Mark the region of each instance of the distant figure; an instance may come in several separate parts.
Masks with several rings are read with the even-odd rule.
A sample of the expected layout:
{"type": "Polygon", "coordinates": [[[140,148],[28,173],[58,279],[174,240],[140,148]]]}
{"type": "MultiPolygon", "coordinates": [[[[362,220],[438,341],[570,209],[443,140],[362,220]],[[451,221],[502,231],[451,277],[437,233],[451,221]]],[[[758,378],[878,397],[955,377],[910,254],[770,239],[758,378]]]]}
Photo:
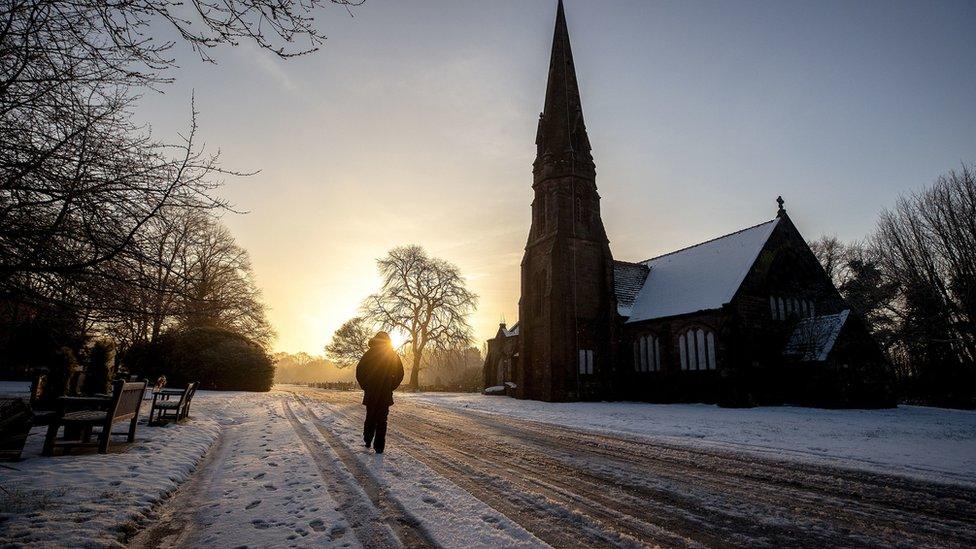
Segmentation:
{"type": "Polygon", "coordinates": [[[364,391],[363,403],[366,407],[366,415],[363,434],[367,449],[372,445],[376,453],[380,454],[384,452],[389,408],[393,403],[392,393],[402,382],[404,375],[402,363],[392,344],[390,337],[386,332],[379,331],[369,342],[369,348],[357,364],[356,375],[357,381],[364,391]]]}

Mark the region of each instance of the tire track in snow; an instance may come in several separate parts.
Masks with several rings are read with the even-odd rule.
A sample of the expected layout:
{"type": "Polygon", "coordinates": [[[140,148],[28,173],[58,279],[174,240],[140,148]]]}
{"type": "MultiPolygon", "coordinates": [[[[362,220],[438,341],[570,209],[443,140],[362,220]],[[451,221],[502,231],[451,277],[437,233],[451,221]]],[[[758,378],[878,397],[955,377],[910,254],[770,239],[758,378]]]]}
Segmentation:
{"type": "Polygon", "coordinates": [[[334,454],[329,456],[296,415],[291,405],[294,401],[302,406],[306,414],[315,417],[304,403],[294,397],[285,403],[285,411],[289,421],[303,443],[307,448],[324,477],[330,481],[330,491],[340,505],[339,511],[346,517],[363,546],[371,548],[398,547],[437,547],[418,522],[401,505],[388,495],[386,490],[371,476],[352,454],[332,433],[315,423],[316,428],[334,454]]]}
{"type": "MultiPolygon", "coordinates": [[[[613,501],[582,496],[578,485],[571,486],[559,483],[558,479],[543,480],[532,474],[520,476],[490,474],[485,472],[497,468],[499,464],[488,458],[441,445],[433,446],[429,443],[428,436],[440,427],[428,424],[411,425],[413,418],[397,416],[395,432],[388,437],[413,457],[489,506],[516,522],[541,540],[555,547],[639,547],[651,542],[668,546],[695,546],[695,543],[651,524],[628,516],[615,510],[613,501]]],[[[335,406],[329,406],[335,414],[348,422],[354,419],[335,406]]]]}
{"type": "MultiPolygon", "coordinates": [[[[627,439],[497,416],[418,405],[401,400],[390,438],[420,445],[415,457],[459,484],[478,475],[486,481],[465,484],[469,492],[523,525],[543,540],[545,531],[525,521],[526,515],[505,507],[504,500],[534,494],[555,500],[612,530],[627,532],[645,541],[672,545],[699,542],[708,545],[812,545],[881,546],[927,545],[974,546],[976,542],[976,490],[827,466],[759,458],[749,455],[627,439]],[[674,534],[675,538],[658,537],[640,521],[674,534]]],[[[351,394],[312,392],[309,396],[329,402],[331,410],[351,409],[351,394]]],[[[592,544],[584,533],[577,544],[592,544]]],[[[552,537],[546,540],[564,546],[552,537]]]]}
{"type": "Polygon", "coordinates": [[[473,455],[479,459],[488,456],[507,465],[505,470],[550,482],[564,480],[565,486],[600,501],[616,503],[614,508],[633,517],[646,518],[709,545],[756,544],[775,546],[794,544],[877,546],[924,544],[971,546],[976,542],[974,523],[976,491],[960,487],[936,485],[902,478],[787,462],[774,462],[750,457],[695,451],[691,460],[681,447],[640,442],[489,415],[459,413],[425,406],[407,416],[421,435],[440,443],[455,444],[456,437],[444,438],[445,433],[461,431],[476,433],[462,440],[517,440],[514,451],[506,451],[505,445],[457,445],[461,453],[474,448],[473,455]]]}

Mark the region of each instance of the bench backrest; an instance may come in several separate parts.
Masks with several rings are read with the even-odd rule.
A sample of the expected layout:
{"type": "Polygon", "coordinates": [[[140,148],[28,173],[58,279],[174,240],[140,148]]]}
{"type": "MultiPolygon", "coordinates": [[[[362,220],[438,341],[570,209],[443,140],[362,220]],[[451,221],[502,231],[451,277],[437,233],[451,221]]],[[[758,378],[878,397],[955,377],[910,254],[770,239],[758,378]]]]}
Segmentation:
{"type": "Polygon", "coordinates": [[[185,396],[185,405],[188,407],[199,385],[199,382],[191,382],[187,388],[187,392],[185,396]]]}
{"type": "Polygon", "coordinates": [[[30,389],[30,396],[29,403],[32,408],[36,408],[47,396],[48,389],[47,376],[46,374],[40,374],[33,377],[30,389]]]}
{"type": "Polygon", "coordinates": [[[113,383],[112,403],[108,409],[112,412],[111,421],[123,420],[130,419],[138,415],[139,410],[147,384],[145,381],[139,382],[127,382],[120,380],[113,383]]]}

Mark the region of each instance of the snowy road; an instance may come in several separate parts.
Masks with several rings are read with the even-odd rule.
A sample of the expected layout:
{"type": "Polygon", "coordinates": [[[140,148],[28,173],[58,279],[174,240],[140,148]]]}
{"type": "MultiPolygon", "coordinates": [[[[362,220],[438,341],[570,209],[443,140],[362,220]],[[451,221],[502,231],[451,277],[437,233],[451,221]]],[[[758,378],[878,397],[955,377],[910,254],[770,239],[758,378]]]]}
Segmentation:
{"type": "MultiPolygon", "coordinates": [[[[709,546],[976,546],[976,490],[960,486],[933,484],[908,478],[735,453],[602,435],[467,410],[449,409],[401,398],[391,411],[391,431],[387,461],[402,453],[428,468],[439,481],[471,495],[544,542],[558,547],[618,545],[709,546]]],[[[329,443],[366,457],[356,446],[363,413],[359,394],[295,389],[297,400],[290,403],[331,439],[329,443]]],[[[425,520],[423,510],[406,504],[421,524],[425,520]]],[[[422,478],[413,478],[417,492],[426,493],[422,478]]],[[[432,534],[438,528],[435,522],[424,530],[432,534]]],[[[430,542],[445,545],[431,534],[430,542]]]]}

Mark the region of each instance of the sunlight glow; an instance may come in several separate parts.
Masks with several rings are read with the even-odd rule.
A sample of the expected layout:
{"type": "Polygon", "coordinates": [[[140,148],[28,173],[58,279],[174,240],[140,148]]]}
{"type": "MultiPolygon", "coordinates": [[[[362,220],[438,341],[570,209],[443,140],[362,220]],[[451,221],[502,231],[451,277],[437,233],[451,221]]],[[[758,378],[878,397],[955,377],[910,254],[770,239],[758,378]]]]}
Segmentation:
{"type": "Polygon", "coordinates": [[[390,335],[393,347],[399,351],[401,351],[400,347],[407,341],[407,335],[399,331],[395,331],[390,333],[390,335]]]}

